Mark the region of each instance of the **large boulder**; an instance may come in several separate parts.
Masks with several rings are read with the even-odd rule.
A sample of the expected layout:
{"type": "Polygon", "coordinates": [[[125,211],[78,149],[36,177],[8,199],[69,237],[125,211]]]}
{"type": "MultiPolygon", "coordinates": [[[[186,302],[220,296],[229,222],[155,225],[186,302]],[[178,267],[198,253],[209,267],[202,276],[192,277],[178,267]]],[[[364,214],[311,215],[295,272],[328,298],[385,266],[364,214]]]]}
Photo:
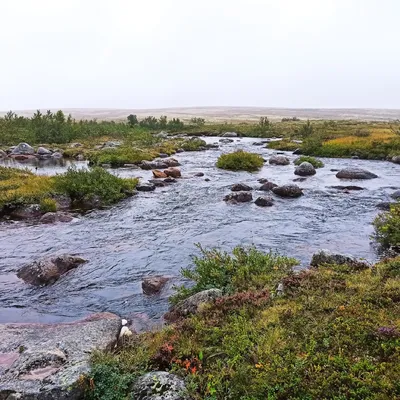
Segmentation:
{"type": "Polygon", "coordinates": [[[142,289],[144,294],[149,295],[155,294],[161,291],[164,286],[168,282],[169,278],[162,276],[148,276],[150,277],[145,277],[142,282],[142,289]]]}
{"type": "Polygon", "coordinates": [[[234,192],[229,194],[225,196],[224,201],[234,203],[242,203],[252,201],[252,194],[248,191],[243,191],[239,192],[234,192]]]}
{"type": "Polygon", "coordinates": [[[18,271],[17,276],[26,283],[36,286],[43,286],[51,284],[58,280],[62,275],[71,270],[86,262],[87,261],[77,256],[65,255],[61,255],[32,262],[24,266],[18,271]]]}
{"type": "Polygon", "coordinates": [[[259,190],[264,191],[270,191],[274,188],[278,186],[278,185],[272,182],[267,182],[263,183],[259,189],[259,190]]]}
{"type": "Polygon", "coordinates": [[[34,148],[27,143],[23,142],[24,143],[20,143],[12,150],[12,154],[28,155],[32,155],[35,153],[34,148]]]}
{"type": "Polygon", "coordinates": [[[187,400],[185,385],[184,381],[179,377],[166,371],[156,371],[154,372],[150,372],[144,375],[137,380],[133,387],[130,399],[135,400],[187,400]]]}
{"type": "Polygon", "coordinates": [[[243,183],[238,183],[233,185],[232,184],[231,190],[236,192],[237,191],[250,191],[254,189],[248,185],[247,185],[243,183]]]}
{"type": "Polygon", "coordinates": [[[398,156],[393,156],[391,161],[394,163],[399,164],[400,164],[400,155],[396,155],[398,156]]]}
{"type": "Polygon", "coordinates": [[[166,177],[179,178],[181,177],[181,172],[179,168],[173,167],[170,167],[163,171],[168,176],[166,177]]]}
{"type": "Polygon", "coordinates": [[[295,175],[304,176],[311,176],[316,174],[316,171],[314,167],[311,163],[307,162],[303,162],[298,166],[296,167],[294,173],[295,175]]]}
{"type": "Polygon", "coordinates": [[[268,196],[260,196],[255,200],[255,204],[258,206],[263,207],[268,207],[273,206],[274,202],[272,198],[268,196]]]}
{"type": "Polygon", "coordinates": [[[83,375],[90,373],[90,354],[95,350],[104,350],[114,344],[121,327],[121,321],[118,316],[108,313],[100,313],[72,323],[50,324],[30,324],[24,323],[0,324],[0,399],[53,400],[75,400],[82,399],[84,395],[84,386],[78,384],[83,375]]]}
{"type": "Polygon", "coordinates": [[[276,187],[272,189],[273,193],[281,197],[297,198],[303,195],[302,189],[298,186],[294,184],[287,184],[285,185],[276,187]]]}
{"type": "Polygon", "coordinates": [[[276,165],[289,165],[290,163],[290,159],[282,155],[272,155],[269,160],[269,164],[276,165]]]}
{"type": "Polygon", "coordinates": [[[337,178],[342,179],[373,179],[378,177],[377,175],[366,170],[365,170],[358,168],[347,168],[340,170],[336,175],[337,178]]]}
{"type": "Polygon", "coordinates": [[[367,262],[361,261],[351,256],[341,254],[333,253],[328,250],[321,250],[313,255],[310,265],[313,267],[316,267],[333,264],[340,265],[347,265],[353,269],[358,270],[367,269],[371,267],[367,262]]]}

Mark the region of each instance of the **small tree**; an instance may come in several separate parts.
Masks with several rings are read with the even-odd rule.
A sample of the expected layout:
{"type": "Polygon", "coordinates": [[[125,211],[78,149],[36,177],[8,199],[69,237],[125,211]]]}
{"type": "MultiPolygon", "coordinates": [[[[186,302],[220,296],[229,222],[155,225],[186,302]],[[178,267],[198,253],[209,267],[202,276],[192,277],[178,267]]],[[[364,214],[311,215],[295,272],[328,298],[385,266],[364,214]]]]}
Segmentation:
{"type": "Polygon", "coordinates": [[[167,127],[167,116],[161,116],[159,119],[159,128],[164,129],[167,127]]]}
{"type": "Polygon", "coordinates": [[[136,115],[131,114],[127,117],[128,123],[128,125],[132,127],[138,124],[138,120],[136,115]]]}

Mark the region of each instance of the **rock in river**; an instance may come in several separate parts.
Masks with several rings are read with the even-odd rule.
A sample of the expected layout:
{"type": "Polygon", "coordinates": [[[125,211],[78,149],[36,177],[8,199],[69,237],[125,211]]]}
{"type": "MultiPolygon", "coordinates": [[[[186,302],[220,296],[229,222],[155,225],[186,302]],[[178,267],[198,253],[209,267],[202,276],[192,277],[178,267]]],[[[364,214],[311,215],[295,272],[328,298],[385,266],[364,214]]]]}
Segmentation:
{"type": "Polygon", "coordinates": [[[396,155],[398,156],[393,156],[391,161],[394,163],[399,164],[400,164],[400,155],[396,155]]]}
{"type": "Polygon", "coordinates": [[[253,190],[253,188],[243,183],[238,183],[233,185],[232,184],[231,190],[236,192],[237,191],[249,191],[253,190]]]}
{"type": "Polygon", "coordinates": [[[337,178],[342,179],[373,179],[378,177],[377,175],[366,170],[361,169],[357,168],[347,168],[340,170],[336,175],[337,178]]]}
{"type": "Polygon", "coordinates": [[[395,192],[391,194],[391,197],[396,200],[400,200],[400,190],[399,190],[395,191],[395,192]]]}
{"type": "Polygon", "coordinates": [[[276,165],[288,165],[290,164],[290,160],[286,157],[281,155],[272,155],[269,160],[269,164],[276,165]]]}
{"type": "Polygon", "coordinates": [[[296,167],[294,173],[295,175],[304,176],[311,176],[316,174],[316,171],[314,167],[311,163],[307,162],[303,162],[298,166],[296,167]]]}
{"type": "Polygon", "coordinates": [[[179,168],[173,167],[167,168],[169,169],[164,170],[164,173],[169,177],[176,178],[180,178],[181,176],[181,172],[179,168]]]}
{"type": "Polygon", "coordinates": [[[12,150],[12,154],[28,155],[32,155],[35,153],[34,148],[27,143],[20,143],[12,150]]]}
{"type": "Polygon", "coordinates": [[[161,290],[165,285],[168,282],[169,278],[162,276],[151,276],[149,277],[145,277],[142,282],[142,289],[145,294],[150,295],[155,294],[161,291],[161,290]]]}
{"type": "Polygon", "coordinates": [[[252,194],[248,191],[242,191],[240,192],[235,192],[231,193],[226,196],[225,195],[224,201],[234,203],[242,203],[251,201],[253,198],[252,199],[252,194]]]}
{"type": "Polygon", "coordinates": [[[288,185],[279,186],[272,189],[273,193],[281,197],[286,197],[295,198],[299,197],[303,195],[302,189],[298,186],[294,184],[286,184],[288,185]]]}
{"type": "Polygon", "coordinates": [[[61,255],[33,262],[24,266],[18,271],[17,276],[25,282],[35,286],[43,286],[51,284],[58,280],[62,275],[71,270],[86,262],[87,261],[79,257],[68,255],[61,255]]]}
{"type": "Polygon", "coordinates": [[[267,182],[263,183],[259,189],[259,190],[264,191],[270,191],[274,188],[278,186],[278,185],[272,182],[267,182]]]}
{"type": "Polygon", "coordinates": [[[260,196],[255,200],[255,204],[258,206],[263,207],[268,207],[273,206],[274,203],[272,198],[268,196],[260,196]]]}
{"type": "Polygon", "coordinates": [[[313,255],[310,265],[316,267],[327,264],[347,265],[352,268],[356,270],[368,269],[370,266],[367,262],[361,261],[351,256],[336,253],[332,253],[328,250],[321,250],[313,255]]]}
{"type": "Polygon", "coordinates": [[[152,171],[154,178],[167,178],[167,175],[162,171],[156,169],[152,171]]]}
{"type": "Polygon", "coordinates": [[[136,185],[136,190],[140,191],[144,191],[148,192],[150,191],[154,191],[156,186],[152,183],[140,183],[136,185]]]}
{"type": "Polygon", "coordinates": [[[84,386],[77,384],[83,375],[90,372],[90,353],[94,350],[104,350],[115,342],[121,327],[121,321],[119,317],[110,313],[99,313],[73,323],[51,324],[32,324],[24,323],[0,324],[0,399],[59,400],[75,400],[82,399],[84,395],[84,386]]]}

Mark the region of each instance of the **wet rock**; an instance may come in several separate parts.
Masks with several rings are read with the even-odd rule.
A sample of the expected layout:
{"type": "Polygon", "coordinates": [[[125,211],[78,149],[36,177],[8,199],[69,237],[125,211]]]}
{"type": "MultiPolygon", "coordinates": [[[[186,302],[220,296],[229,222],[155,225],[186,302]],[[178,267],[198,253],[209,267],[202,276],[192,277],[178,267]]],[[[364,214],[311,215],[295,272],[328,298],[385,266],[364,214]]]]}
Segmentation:
{"type": "Polygon", "coordinates": [[[63,155],[59,152],[55,152],[52,154],[52,158],[57,159],[59,159],[63,157],[63,155]]]}
{"type": "Polygon", "coordinates": [[[142,289],[144,293],[144,294],[149,295],[155,294],[161,291],[164,286],[168,282],[169,278],[161,276],[151,276],[149,277],[145,277],[142,282],[142,289]]]}
{"type": "Polygon", "coordinates": [[[391,206],[397,203],[391,202],[379,202],[381,203],[377,203],[376,206],[379,209],[385,211],[390,211],[391,206]]]}
{"type": "Polygon", "coordinates": [[[165,187],[166,185],[167,184],[163,181],[162,181],[155,179],[151,179],[148,181],[151,185],[152,184],[156,187],[165,187]]]}
{"type": "Polygon", "coordinates": [[[27,143],[23,142],[24,143],[20,143],[12,150],[12,154],[27,155],[32,155],[35,153],[34,148],[27,143]]]}
{"type": "Polygon", "coordinates": [[[258,206],[263,207],[268,207],[273,206],[274,202],[272,198],[267,196],[260,196],[255,200],[255,204],[258,206]]]}
{"type": "Polygon", "coordinates": [[[203,177],[204,175],[204,173],[202,172],[197,172],[199,173],[195,173],[194,176],[197,177],[203,177]]]}
{"type": "Polygon", "coordinates": [[[207,149],[219,149],[219,145],[217,143],[213,143],[211,144],[207,144],[204,146],[206,150],[207,149]]]}
{"type": "Polygon", "coordinates": [[[294,184],[286,184],[288,185],[279,186],[272,189],[273,193],[281,197],[297,198],[303,195],[302,189],[298,186],[294,184]]]}
{"type": "Polygon", "coordinates": [[[28,324],[24,323],[0,324],[0,399],[48,400],[52,399],[65,400],[76,400],[84,398],[83,386],[77,384],[82,376],[90,372],[90,353],[94,350],[104,350],[112,345],[118,334],[122,323],[118,316],[108,313],[100,313],[72,323],[54,324],[28,324]]]}
{"type": "Polygon", "coordinates": [[[176,153],[183,153],[184,151],[184,149],[180,148],[176,150],[176,153]]]}
{"type": "Polygon", "coordinates": [[[290,160],[287,157],[279,155],[272,155],[269,160],[269,164],[274,165],[288,165],[290,164],[290,160]]]}
{"type": "Polygon", "coordinates": [[[160,153],[159,156],[159,158],[167,158],[170,156],[168,154],[164,153],[160,153]]]}
{"type": "Polygon", "coordinates": [[[164,170],[164,173],[169,177],[176,178],[180,178],[181,176],[181,172],[179,168],[173,167],[169,167],[168,169],[164,170]]]}
{"type": "Polygon", "coordinates": [[[177,376],[168,372],[162,371],[158,371],[154,372],[150,372],[139,378],[134,384],[130,399],[135,400],[186,400],[187,398],[185,394],[185,384],[183,380],[177,376]]]}
{"type": "Polygon", "coordinates": [[[257,180],[259,183],[264,184],[262,183],[267,183],[268,181],[269,180],[265,178],[261,178],[257,180]]]}
{"type": "Polygon", "coordinates": [[[359,159],[359,156],[355,155],[354,155],[350,158],[353,159],[359,159]]]}
{"type": "Polygon", "coordinates": [[[347,168],[339,171],[336,175],[337,178],[342,179],[373,179],[378,177],[378,176],[366,170],[361,169],[357,168],[347,168]]]}
{"type": "Polygon", "coordinates": [[[234,142],[234,140],[232,139],[227,138],[223,139],[220,139],[219,142],[223,144],[228,144],[234,142]]]}
{"type": "Polygon", "coordinates": [[[5,158],[8,156],[6,152],[0,149],[0,159],[5,158]]]}
{"type": "Polygon", "coordinates": [[[65,255],[61,255],[41,260],[35,261],[22,267],[17,274],[18,278],[22,279],[26,283],[36,286],[43,286],[51,284],[58,280],[62,275],[71,270],[86,262],[87,261],[77,256],[65,255]]]}
{"type": "Polygon", "coordinates": [[[298,166],[296,167],[294,173],[295,175],[304,176],[311,176],[316,174],[316,171],[314,167],[311,163],[307,162],[303,162],[298,166]]]}
{"type": "Polygon", "coordinates": [[[314,267],[325,265],[333,264],[342,265],[347,265],[351,267],[356,270],[368,269],[370,266],[367,262],[361,261],[351,256],[336,253],[332,253],[328,250],[321,250],[313,255],[310,265],[314,267]]]}
{"type": "Polygon", "coordinates": [[[331,172],[337,172],[340,170],[338,169],[330,169],[331,172]]]}
{"type": "Polygon", "coordinates": [[[49,224],[57,222],[61,222],[65,223],[69,222],[73,220],[73,218],[70,214],[62,212],[49,212],[45,214],[40,218],[39,222],[45,224],[49,224]]]}
{"type": "Polygon", "coordinates": [[[234,137],[238,137],[238,134],[235,132],[224,132],[226,133],[222,134],[222,137],[229,137],[227,138],[234,137]]]}
{"type": "Polygon", "coordinates": [[[223,293],[220,289],[208,289],[195,294],[191,296],[186,299],[179,302],[174,306],[172,306],[170,310],[164,317],[167,321],[173,321],[191,314],[195,314],[200,311],[203,305],[213,301],[217,298],[222,297],[223,293]]]}
{"type": "Polygon", "coordinates": [[[252,194],[248,191],[244,192],[235,192],[231,193],[226,196],[225,195],[224,201],[234,203],[242,203],[252,201],[252,194]]]}
{"type": "Polygon", "coordinates": [[[257,146],[263,146],[264,144],[264,142],[253,142],[252,145],[257,146]]]}
{"type": "Polygon", "coordinates": [[[163,182],[168,183],[176,183],[177,181],[175,178],[169,177],[165,179],[164,178],[163,182]]]}
{"type": "Polygon", "coordinates": [[[340,190],[352,190],[357,191],[364,190],[364,188],[357,186],[351,185],[347,186],[337,185],[336,186],[332,186],[332,188],[340,190]]]}
{"type": "Polygon", "coordinates": [[[393,163],[400,164],[400,155],[396,155],[398,156],[393,156],[391,160],[393,163]]]}
{"type": "Polygon", "coordinates": [[[302,150],[299,148],[295,150],[294,150],[292,154],[295,155],[299,155],[303,154],[302,150]]]}
{"type": "Polygon", "coordinates": [[[278,185],[274,184],[276,183],[271,182],[267,182],[263,184],[262,184],[260,188],[259,189],[259,190],[264,191],[270,191],[274,188],[278,186],[278,185]]]}
{"type": "Polygon", "coordinates": [[[211,180],[209,178],[205,178],[204,181],[209,182],[211,180]]]}
{"type": "Polygon", "coordinates": [[[243,183],[238,183],[233,185],[232,184],[231,190],[235,192],[240,191],[249,191],[253,190],[253,188],[243,183]]]}
{"type": "Polygon", "coordinates": [[[12,219],[21,220],[31,219],[40,217],[42,214],[41,209],[39,204],[32,204],[30,205],[18,207],[12,210],[9,214],[12,219]]]}
{"type": "Polygon", "coordinates": [[[168,168],[168,165],[163,161],[148,161],[144,160],[139,164],[140,168],[145,169],[143,170],[161,169],[168,168]]]}
{"type": "Polygon", "coordinates": [[[400,190],[399,190],[395,191],[395,192],[391,194],[391,198],[395,199],[396,200],[400,200],[400,190]]]}
{"type": "Polygon", "coordinates": [[[167,178],[167,175],[163,172],[159,170],[154,170],[152,171],[154,178],[167,178]]]}
{"type": "Polygon", "coordinates": [[[51,156],[52,152],[44,147],[38,147],[37,152],[38,155],[43,156],[51,156]]]}
{"type": "Polygon", "coordinates": [[[155,185],[152,183],[140,183],[136,186],[136,190],[146,192],[154,191],[155,189],[155,185]]]}
{"type": "Polygon", "coordinates": [[[305,177],[301,177],[293,179],[293,182],[303,182],[307,180],[307,178],[305,177]]]}

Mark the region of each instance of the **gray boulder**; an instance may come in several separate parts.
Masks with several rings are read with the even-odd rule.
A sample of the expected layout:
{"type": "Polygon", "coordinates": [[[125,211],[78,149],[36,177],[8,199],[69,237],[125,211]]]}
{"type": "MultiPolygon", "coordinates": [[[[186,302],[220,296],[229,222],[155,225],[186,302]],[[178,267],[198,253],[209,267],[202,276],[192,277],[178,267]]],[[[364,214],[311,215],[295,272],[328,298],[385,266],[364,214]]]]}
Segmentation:
{"type": "Polygon", "coordinates": [[[314,267],[325,265],[333,264],[340,265],[347,265],[352,268],[356,270],[368,269],[370,266],[367,262],[361,261],[351,256],[333,253],[328,250],[321,250],[313,255],[310,265],[314,267]]]}
{"type": "Polygon", "coordinates": [[[391,161],[394,163],[399,164],[400,164],[400,155],[396,155],[398,156],[393,156],[391,161]]]}
{"type": "Polygon", "coordinates": [[[399,190],[395,191],[395,192],[391,194],[391,198],[395,199],[396,200],[400,200],[400,190],[399,190]]]}
{"type": "Polygon", "coordinates": [[[84,395],[84,387],[78,384],[81,376],[90,372],[90,353],[94,350],[104,350],[114,342],[120,330],[121,321],[118,316],[108,313],[100,313],[72,323],[52,324],[30,324],[24,323],[0,324],[0,399],[53,400],[75,400],[82,399],[84,395]]]}
{"type": "Polygon", "coordinates": [[[160,133],[154,135],[155,137],[162,138],[168,138],[168,133],[164,131],[163,131],[159,132],[160,133]]]}
{"type": "Polygon", "coordinates": [[[44,147],[38,147],[37,152],[38,155],[43,156],[49,156],[53,153],[52,152],[44,147]]]}
{"type": "Polygon", "coordinates": [[[34,148],[27,143],[26,143],[22,142],[24,143],[20,143],[12,150],[12,154],[28,155],[32,155],[35,153],[34,148]]]}
{"type": "Polygon", "coordinates": [[[233,185],[232,184],[231,190],[235,192],[238,191],[249,191],[253,190],[253,188],[243,183],[238,183],[233,185]]]}
{"type": "Polygon", "coordinates": [[[223,139],[219,139],[219,142],[223,144],[226,144],[234,142],[234,140],[232,139],[227,138],[223,139]]]}
{"type": "Polygon", "coordinates": [[[64,156],[59,152],[55,152],[52,154],[52,158],[56,159],[60,159],[64,156]]]}
{"type": "Polygon", "coordinates": [[[238,137],[238,134],[235,132],[226,132],[221,136],[224,137],[238,137]]]}
{"type": "Polygon", "coordinates": [[[304,176],[311,176],[316,174],[316,171],[314,167],[311,163],[307,162],[303,162],[298,166],[296,167],[294,173],[295,175],[304,176]]]}
{"type": "Polygon", "coordinates": [[[36,286],[43,286],[51,284],[58,280],[62,275],[71,270],[86,262],[87,261],[79,257],[68,255],[61,255],[33,262],[24,266],[18,271],[17,276],[26,283],[36,286]]]}
{"type": "Polygon", "coordinates": [[[231,193],[226,196],[225,195],[224,201],[234,203],[242,203],[252,201],[252,194],[248,191],[242,191],[240,192],[235,192],[231,193]]]}
{"type": "Polygon", "coordinates": [[[273,206],[274,202],[272,198],[267,196],[260,196],[255,200],[255,204],[258,206],[263,207],[268,207],[273,206]]]}
{"type": "Polygon", "coordinates": [[[274,188],[278,186],[278,185],[272,182],[267,182],[263,183],[259,189],[259,190],[264,191],[270,191],[274,188]]]}
{"type": "Polygon", "coordinates": [[[274,165],[288,165],[290,164],[290,160],[286,157],[281,155],[272,155],[269,160],[269,164],[274,165]]]}
{"type": "Polygon", "coordinates": [[[272,189],[273,193],[281,197],[297,198],[303,195],[302,189],[298,186],[294,184],[286,184],[288,185],[279,186],[272,189]]]}
{"type": "Polygon", "coordinates": [[[135,383],[133,387],[132,393],[130,398],[133,400],[187,400],[185,384],[183,380],[177,376],[168,372],[162,371],[157,371],[148,373],[138,379],[135,383]]]}
{"type": "Polygon", "coordinates": [[[342,179],[373,179],[379,177],[373,173],[369,172],[369,171],[357,168],[347,168],[340,170],[336,175],[337,178],[342,179]]]}

